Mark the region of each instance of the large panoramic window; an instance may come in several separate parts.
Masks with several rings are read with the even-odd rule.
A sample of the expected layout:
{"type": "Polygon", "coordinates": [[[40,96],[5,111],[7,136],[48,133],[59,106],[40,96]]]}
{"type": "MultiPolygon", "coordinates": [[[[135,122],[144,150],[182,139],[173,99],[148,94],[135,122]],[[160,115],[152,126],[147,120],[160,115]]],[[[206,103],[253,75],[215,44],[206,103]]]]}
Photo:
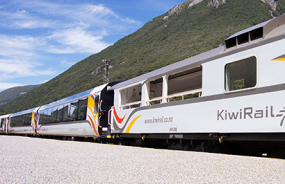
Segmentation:
{"type": "Polygon", "coordinates": [[[23,126],[31,126],[31,123],[32,113],[30,113],[26,114],[17,116],[11,118],[10,126],[12,127],[23,126]]]}
{"type": "Polygon", "coordinates": [[[168,101],[176,101],[189,99],[193,98],[200,97],[202,93],[202,67],[201,65],[182,71],[169,75],[168,80],[168,101]]]}
{"type": "Polygon", "coordinates": [[[160,104],[162,101],[162,78],[160,78],[150,82],[149,100],[149,105],[160,104]]]}
{"type": "Polygon", "coordinates": [[[39,123],[41,124],[45,124],[58,123],[70,121],[85,120],[86,120],[87,106],[88,99],[86,97],[85,99],[77,100],[72,102],[59,105],[45,109],[40,111],[40,119],[39,123]]]}
{"type": "Polygon", "coordinates": [[[257,62],[256,57],[253,56],[248,58],[231,63],[227,64],[225,67],[225,90],[228,91],[241,90],[239,89],[251,88],[255,86],[257,82],[257,62]]]}
{"type": "Polygon", "coordinates": [[[132,108],[139,107],[141,103],[141,84],[139,84],[122,90],[120,92],[121,100],[121,104],[120,109],[127,109],[132,108]]]}

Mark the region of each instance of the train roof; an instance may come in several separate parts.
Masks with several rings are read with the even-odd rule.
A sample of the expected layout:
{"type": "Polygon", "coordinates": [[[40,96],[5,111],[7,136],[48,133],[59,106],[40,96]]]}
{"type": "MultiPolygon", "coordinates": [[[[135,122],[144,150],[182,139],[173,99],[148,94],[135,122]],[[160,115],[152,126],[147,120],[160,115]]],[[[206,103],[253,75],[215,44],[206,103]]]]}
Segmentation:
{"type": "Polygon", "coordinates": [[[177,72],[183,70],[187,67],[188,68],[192,67],[197,66],[198,61],[206,60],[207,59],[213,57],[219,53],[224,50],[224,47],[219,47],[217,48],[206,52],[186,59],[169,65],[164,67],[150,72],[131,79],[120,83],[110,88],[110,90],[111,90],[123,87],[140,81],[150,80],[158,78],[164,75],[165,75],[177,72]]]}
{"type": "Polygon", "coordinates": [[[15,113],[12,114],[11,117],[22,115],[27,114],[34,112],[36,112],[34,111],[40,107],[35,107],[37,108],[34,108],[22,111],[15,113]]]}
{"type": "Polygon", "coordinates": [[[243,34],[259,28],[264,27],[267,23],[271,21],[273,19],[269,19],[271,20],[266,21],[251,27],[238,32],[232,35],[225,40],[227,40],[232,38],[243,34]]]}
{"type": "Polygon", "coordinates": [[[69,102],[75,100],[79,99],[84,98],[90,95],[90,94],[94,94],[98,92],[102,91],[107,84],[104,84],[96,87],[83,92],[70,96],[59,100],[45,105],[40,108],[43,109],[44,109],[55,106],[69,102]]]}
{"type": "Polygon", "coordinates": [[[162,76],[167,75],[174,73],[193,67],[198,66],[202,64],[210,61],[216,59],[248,49],[272,42],[277,40],[276,38],[281,39],[278,36],[282,35],[282,38],[285,38],[285,15],[283,15],[278,17],[264,22],[246,29],[238,32],[229,37],[225,41],[225,45],[197,55],[183,60],[139,76],[125,81],[114,86],[109,89],[110,90],[126,87],[135,83],[148,81],[156,79],[162,76]]]}
{"type": "Polygon", "coordinates": [[[0,119],[9,117],[11,114],[5,114],[7,115],[2,115],[1,114],[0,119]]]}

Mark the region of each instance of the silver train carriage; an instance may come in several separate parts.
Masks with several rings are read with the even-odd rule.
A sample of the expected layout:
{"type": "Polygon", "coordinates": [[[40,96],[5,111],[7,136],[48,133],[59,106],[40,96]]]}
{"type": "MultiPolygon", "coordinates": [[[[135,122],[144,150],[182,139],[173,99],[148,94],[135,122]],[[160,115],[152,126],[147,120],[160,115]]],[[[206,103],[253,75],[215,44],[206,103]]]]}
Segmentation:
{"type": "Polygon", "coordinates": [[[107,91],[111,86],[119,82],[113,82],[111,83],[105,84],[83,92],[77,94],[51,103],[46,105],[42,106],[39,111],[39,119],[37,122],[37,126],[36,133],[39,135],[68,136],[77,137],[84,137],[105,138],[111,132],[108,132],[108,113],[109,109],[113,106],[113,98],[114,94],[112,90],[107,91]]]}
{"type": "Polygon", "coordinates": [[[4,115],[0,116],[0,122],[1,128],[0,133],[3,134],[7,133],[7,129],[8,125],[7,127],[9,120],[11,114],[6,114],[8,115],[4,115]]]}
{"type": "Polygon", "coordinates": [[[39,107],[35,108],[19,112],[12,114],[9,119],[6,132],[12,134],[35,134],[36,132],[36,115],[39,109],[39,107]]]}
{"type": "Polygon", "coordinates": [[[285,15],[283,15],[239,32],[231,36],[225,40],[225,45],[209,51],[128,80],[113,86],[110,90],[114,90],[115,96],[110,120],[111,132],[114,137],[145,139],[150,138],[172,140],[194,140],[237,141],[249,140],[256,141],[285,141],[285,104],[283,100],[285,93],[285,15]]]}

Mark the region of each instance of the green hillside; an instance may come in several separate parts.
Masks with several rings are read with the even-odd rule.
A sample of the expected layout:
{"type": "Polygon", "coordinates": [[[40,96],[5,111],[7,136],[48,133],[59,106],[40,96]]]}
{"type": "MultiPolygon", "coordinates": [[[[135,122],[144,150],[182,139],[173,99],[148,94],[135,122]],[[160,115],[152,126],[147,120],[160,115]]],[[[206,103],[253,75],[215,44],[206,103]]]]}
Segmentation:
{"type": "Polygon", "coordinates": [[[189,0],[181,5],[181,9],[167,18],[168,12],[151,20],[136,32],[125,37],[106,49],[79,62],[63,73],[32,91],[3,107],[4,111],[9,112],[18,111],[42,105],[91,88],[102,84],[103,76],[102,59],[110,59],[112,67],[110,70],[110,81],[119,80],[125,80],[159,68],[206,51],[215,48],[224,43],[225,38],[241,30],[252,26],[267,20],[271,19],[273,15],[277,16],[283,14],[285,10],[285,0],[278,0],[276,10],[260,0],[227,0],[225,4],[221,4],[217,7],[211,5],[215,0],[205,0],[189,8],[188,5],[194,0],[189,0]]]}
{"type": "Polygon", "coordinates": [[[21,86],[10,88],[1,92],[0,93],[0,106],[2,106],[10,102],[19,97],[24,95],[28,92],[32,91],[34,89],[40,85],[28,85],[26,86],[21,86]]]}

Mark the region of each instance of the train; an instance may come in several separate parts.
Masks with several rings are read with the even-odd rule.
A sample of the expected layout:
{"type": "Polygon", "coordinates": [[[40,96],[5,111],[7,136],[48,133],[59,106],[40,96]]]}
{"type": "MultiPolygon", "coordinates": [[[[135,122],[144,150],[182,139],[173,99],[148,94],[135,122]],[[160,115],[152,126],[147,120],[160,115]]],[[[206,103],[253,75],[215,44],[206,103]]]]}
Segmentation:
{"type": "Polygon", "coordinates": [[[86,137],[113,142],[131,142],[137,145],[154,144],[166,145],[170,148],[185,149],[196,149],[205,150],[214,149],[218,145],[228,142],[234,142],[247,147],[258,146],[262,152],[279,152],[285,146],[285,104],[283,100],[285,93],[285,77],[284,73],[285,65],[285,14],[236,33],[226,39],[225,44],[217,48],[125,81],[115,81],[60,100],[40,107],[0,117],[1,121],[2,133],[11,134],[25,134],[43,136],[86,137]]]}

